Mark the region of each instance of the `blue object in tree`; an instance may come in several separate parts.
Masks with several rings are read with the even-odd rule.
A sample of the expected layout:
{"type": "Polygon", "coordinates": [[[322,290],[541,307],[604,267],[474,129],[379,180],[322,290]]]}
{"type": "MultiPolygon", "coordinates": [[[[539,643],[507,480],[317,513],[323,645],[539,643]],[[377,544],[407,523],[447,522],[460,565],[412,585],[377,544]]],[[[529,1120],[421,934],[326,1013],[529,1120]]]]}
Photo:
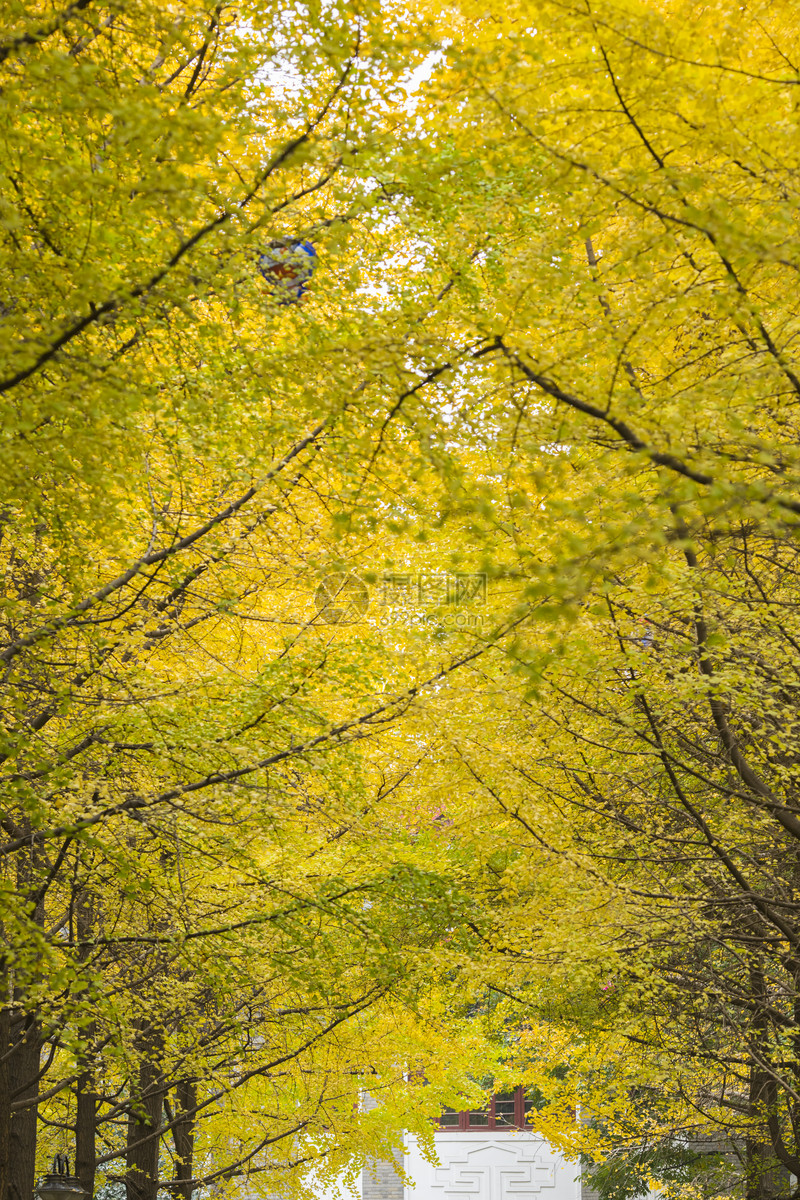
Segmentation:
{"type": "Polygon", "coordinates": [[[310,241],[287,240],[273,241],[268,248],[260,254],[258,262],[259,271],[270,286],[277,303],[284,305],[297,303],[303,294],[316,266],[317,256],[315,248],[310,241]]]}

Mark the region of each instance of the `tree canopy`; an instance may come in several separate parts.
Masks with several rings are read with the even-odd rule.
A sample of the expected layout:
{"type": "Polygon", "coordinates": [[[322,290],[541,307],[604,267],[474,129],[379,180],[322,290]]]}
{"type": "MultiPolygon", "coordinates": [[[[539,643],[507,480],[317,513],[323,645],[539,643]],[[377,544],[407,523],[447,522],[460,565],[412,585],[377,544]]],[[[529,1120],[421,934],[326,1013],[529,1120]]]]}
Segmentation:
{"type": "Polygon", "coordinates": [[[85,1187],[125,1184],[127,1200],[237,1186],[287,1192],[387,1148],[405,1125],[425,1134],[441,1105],[472,1096],[487,1069],[538,1088],[537,1124],[555,1143],[605,1169],[608,1198],[650,1179],[673,1191],[727,1189],[737,1171],[750,1198],[789,1196],[800,1171],[798,1140],[796,621],[797,427],[797,21],[790,6],[626,2],[422,6],[83,1],[9,6],[0,36],[0,313],[3,807],[0,1194],[24,1200],[51,1153],[74,1146],[85,1187]],[[288,297],[263,263],[303,243],[315,250],[314,272],[288,297]],[[357,1099],[366,1089],[383,1103],[367,1113],[357,1099]]]}

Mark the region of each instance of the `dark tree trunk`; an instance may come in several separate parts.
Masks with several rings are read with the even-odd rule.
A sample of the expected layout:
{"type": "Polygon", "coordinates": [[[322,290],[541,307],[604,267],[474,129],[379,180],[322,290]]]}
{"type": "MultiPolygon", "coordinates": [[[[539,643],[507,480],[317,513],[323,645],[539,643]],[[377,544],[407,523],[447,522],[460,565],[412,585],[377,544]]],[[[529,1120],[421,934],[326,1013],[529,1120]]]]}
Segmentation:
{"type": "MultiPolygon", "coordinates": [[[[91,1052],[96,1030],[94,1021],[86,1029],[85,1037],[87,1049],[79,1064],[81,1068],[76,1087],[75,1152],[75,1172],[85,1190],[93,1197],[96,1166],[96,1131],[97,1101],[91,1052]]],[[[88,943],[92,934],[94,923],[94,908],[90,894],[83,889],[76,899],[76,925],[79,941],[88,944],[79,951],[79,960],[84,964],[90,953],[88,943]]]]}
{"type": "Polygon", "coordinates": [[[184,1200],[191,1200],[192,1188],[189,1182],[193,1176],[193,1157],[195,1122],[194,1110],[197,1102],[197,1093],[196,1084],[192,1081],[182,1081],[177,1084],[176,1095],[176,1123],[174,1127],[174,1141],[177,1160],[175,1176],[176,1182],[182,1184],[175,1193],[184,1200]]]}
{"type": "Polygon", "coordinates": [[[160,1136],[164,1089],[162,1076],[157,1063],[157,1047],[152,1037],[145,1037],[142,1042],[138,1087],[138,1092],[131,1097],[131,1111],[128,1118],[126,1200],[157,1200],[158,1171],[160,1136]]]}
{"type": "Polygon", "coordinates": [[[12,1090],[10,1064],[7,1058],[11,1043],[11,1013],[6,1006],[0,1009],[0,1200],[6,1200],[9,1185],[10,1151],[11,1096],[12,1090]]]}
{"type": "Polygon", "coordinates": [[[75,1172],[85,1190],[92,1196],[94,1192],[94,1184],[96,1164],[96,1099],[93,1074],[86,1065],[78,1077],[76,1091],[75,1150],[75,1172]]]}
{"type": "Polygon", "coordinates": [[[0,1200],[31,1200],[34,1183],[35,1165],[38,1081],[40,1043],[35,1022],[31,1019],[27,1025],[14,1009],[4,1006],[0,1011],[0,1200]],[[11,1104],[30,1099],[30,1105],[13,1113],[11,1104]]]}
{"type": "MultiPolygon", "coordinates": [[[[8,1130],[4,1188],[0,1200],[32,1200],[35,1181],[40,1063],[42,1044],[39,1023],[35,1007],[30,1007],[25,987],[12,985],[7,976],[12,1003],[5,1013],[7,1034],[3,1050],[7,1057],[2,1075],[3,1091],[0,1107],[8,1110],[8,1130]]],[[[17,861],[17,886],[20,905],[34,925],[43,928],[45,919],[45,890],[40,886],[42,864],[39,850],[34,847],[19,854],[17,861]]],[[[4,1113],[0,1125],[6,1119],[4,1113]]]]}
{"type": "Polygon", "coordinates": [[[11,1021],[11,1041],[14,1048],[8,1060],[8,1078],[12,1103],[27,1102],[24,1107],[12,1112],[9,1127],[9,1165],[7,1190],[3,1200],[32,1200],[35,1179],[40,1058],[42,1045],[37,1021],[31,1017],[11,1021]]]}

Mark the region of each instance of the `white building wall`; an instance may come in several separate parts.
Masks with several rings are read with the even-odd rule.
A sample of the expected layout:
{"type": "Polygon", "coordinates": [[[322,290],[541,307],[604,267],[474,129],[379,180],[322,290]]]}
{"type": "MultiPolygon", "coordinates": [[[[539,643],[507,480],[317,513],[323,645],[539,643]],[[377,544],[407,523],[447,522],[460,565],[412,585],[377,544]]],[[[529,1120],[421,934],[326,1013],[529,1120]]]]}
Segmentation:
{"type": "Polygon", "coordinates": [[[438,1162],[427,1161],[415,1137],[406,1135],[403,1157],[395,1162],[384,1160],[373,1162],[363,1171],[354,1191],[341,1178],[330,1188],[310,1180],[316,1200],[596,1200],[596,1195],[584,1187],[582,1195],[579,1164],[566,1160],[534,1131],[521,1130],[508,1132],[442,1131],[433,1135],[438,1162]],[[397,1168],[404,1172],[410,1183],[405,1183],[397,1168]]]}
{"type": "Polygon", "coordinates": [[[578,1164],[567,1161],[534,1132],[518,1131],[483,1133],[448,1131],[435,1134],[435,1145],[440,1165],[427,1162],[413,1136],[407,1139],[404,1169],[415,1186],[405,1186],[403,1200],[582,1200],[578,1164]]]}

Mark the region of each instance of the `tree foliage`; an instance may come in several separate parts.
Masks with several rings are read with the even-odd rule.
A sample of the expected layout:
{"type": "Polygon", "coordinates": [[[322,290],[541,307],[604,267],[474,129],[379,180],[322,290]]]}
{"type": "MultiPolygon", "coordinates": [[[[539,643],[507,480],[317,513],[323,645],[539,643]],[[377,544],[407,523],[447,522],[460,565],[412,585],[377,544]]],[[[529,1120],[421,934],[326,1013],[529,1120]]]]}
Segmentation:
{"type": "Polygon", "coordinates": [[[401,81],[431,42],[425,26],[367,6],[355,21],[346,9],[77,4],[60,13],[24,6],[10,14],[3,45],[3,382],[5,402],[3,549],[3,1071],[0,1099],[1,1194],[23,1200],[52,1151],[73,1147],[85,1187],[124,1180],[129,1200],[249,1179],[270,1193],[308,1163],[323,1171],[386,1143],[388,1129],[353,1113],[366,1076],[375,1095],[391,1085],[396,1127],[419,1083],[406,1070],[450,1041],[431,995],[443,968],[433,951],[466,901],[456,857],[407,813],[424,747],[402,750],[381,738],[427,681],[443,680],[476,650],[455,640],[444,654],[403,656],[374,632],[354,642],[313,598],[321,575],[336,579],[393,513],[417,444],[381,445],[388,414],[437,381],[448,365],[411,336],[449,277],[407,304],[376,302],[361,247],[370,242],[370,263],[402,249],[405,231],[388,227],[379,166],[408,118],[401,81]],[[298,234],[316,239],[323,265],[303,306],[286,310],[256,266],[268,240],[298,234]]]}
{"type": "Polygon", "coordinates": [[[485,16],[464,8],[464,29],[439,77],[434,103],[448,96],[475,130],[488,187],[517,216],[530,212],[525,237],[487,286],[482,312],[496,339],[492,360],[508,369],[506,438],[497,449],[505,492],[492,511],[498,568],[542,602],[509,651],[510,681],[492,693],[493,753],[483,738],[454,728],[453,741],[482,795],[467,823],[506,900],[487,939],[498,956],[488,978],[520,1004],[520,1046],[552,1098],[549,1132],[597,1161],[627,1145],[641,1162],[652,1149],[710,1137],[736,1162],[749,1195],[788,1195],[798,1174],[796,1090],[796,653],[795,604],[797,431],[795,146],[796,24],[788,8],[748,6],[734,15],[724,6],[562,4],[485,16]],[[570,1128],[569,1109],[577,1104],[597,1120],[570,1128]],[[541,1066],[569,1063],[561,1082],[541,1066]]]}
{"type": "Polygon", "coordinates": [[[356,1162],[473,1087],[487,1058],[509,1084],[523,1074],[547,1098],[536,1119],[553,1140],[601,1165],[613,1150],[672,1190],[729,1186],[688,1171],[697,1138],[709,1137],[753,1197],[785,1195],[800,1171],[797,1137],[796,708],[797,245],[796,20],[789,6],[612,2],[404,9],[390,5],[79,4],[13,6],[0,41],[0,166],[3,442],[3,982],[0,1165],[3,1199],[27,1200],[37,1161],[75,1136],[83,1180],[125,1179],[130,1200],[250,1178],[268,1191],[299,1185],[304,1164],[356,1162]],[[301,302],[285,305],[257,268],[265,246],[284,238],[312,241],[320,263],[301,302]],[[386,1099],[381,1115],[353,1112],[364,1079],[386,1099]],[[503,1002],[476,1020],[474,1004],[489,984],[503,1002]]]}

